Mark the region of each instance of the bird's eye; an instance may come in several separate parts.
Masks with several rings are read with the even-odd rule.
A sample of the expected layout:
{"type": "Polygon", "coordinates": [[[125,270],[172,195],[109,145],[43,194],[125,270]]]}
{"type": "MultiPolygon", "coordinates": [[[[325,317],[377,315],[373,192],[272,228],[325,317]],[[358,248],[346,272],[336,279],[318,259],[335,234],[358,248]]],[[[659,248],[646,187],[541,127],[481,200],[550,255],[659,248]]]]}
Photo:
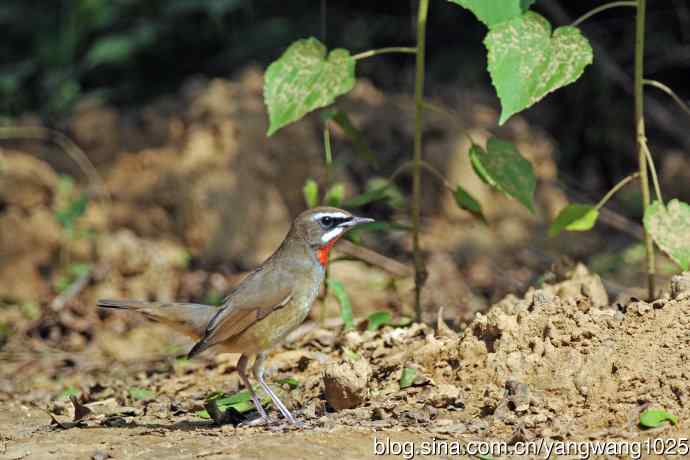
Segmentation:
{"type": "Polygon", "coordinates": [[[325,227],[329,227],[334,223],[334,219],[332,217],[328,216],[325,216],[321,218],[321,224],[325,227]]]}

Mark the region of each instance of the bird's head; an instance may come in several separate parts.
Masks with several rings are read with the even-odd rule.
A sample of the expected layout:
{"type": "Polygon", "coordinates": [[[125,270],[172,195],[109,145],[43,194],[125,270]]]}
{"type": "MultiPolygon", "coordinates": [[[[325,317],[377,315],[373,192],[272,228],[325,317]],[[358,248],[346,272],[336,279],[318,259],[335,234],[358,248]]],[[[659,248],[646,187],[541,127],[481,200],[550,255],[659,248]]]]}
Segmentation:
{"type": "Polygon", "coordinates": [[[293,230],[306,241],[309,246],[317,252],[317,257],[321,264],[325,265],[328,259],[328,254],[337,241],[341,237],[350,229],[358,225],[366,223],[374,222],[374,219],[355,216],[349,212],[338,208],[330,207],[316,207],[303,212],[296,218],[293,224],[293,230]]]}

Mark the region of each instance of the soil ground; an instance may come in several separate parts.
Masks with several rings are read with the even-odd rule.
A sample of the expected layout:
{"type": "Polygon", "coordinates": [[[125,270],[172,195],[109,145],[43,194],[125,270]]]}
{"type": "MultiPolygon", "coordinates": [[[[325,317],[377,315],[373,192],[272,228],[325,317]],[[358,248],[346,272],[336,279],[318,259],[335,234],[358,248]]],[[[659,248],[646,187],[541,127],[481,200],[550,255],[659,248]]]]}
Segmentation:
{"type": "MultiPolygon", "coordinates": [[[[0,453],[5,459],[82,458],[290,458],[313,459],[331,456],[348,459],[375,458],[375,442],[416,442],[419,449],[423,441],[502,441],[512,446],[521,441],[610,441],[629,442],[663,438],[668,444],[687,438],[690,415],[689,358],[690,330],[688,277],[676,277],[672,292],[652,303],[637,301],[611,307],[600,279],[579,265],[566,280],[528,291],[524,298],[509,296],[478,317],[460,334],[439,322],[436,328],[417,323],[401,327],[386,326],[376,331],[321,328],[307,323],[286,346],[274,351],[268,363],[273,383],[288,377],[298,380],[297,386],[274,384],[305,426],[293,428],[271,411],[275,423],[268,426],[217,425],[196,415],[211,392],[221,390],[231,393],[240,389],[232,355],[219,355],[191,361],[151,355],[131,361],[112,358],[105,343],[99,350],[79,355],[37,350],[13,353],[11,376],[2,389],[3,410],[0,419],[0,453]],[[648,408],[666,409],[680,420],[648,431],[639,426],[639,413],[648,408]],[[401,388],[401,376],[405,369],[416,369],[409,387],[401,388]],[[73,403],[65,397],[64,389],[72,384],[79,391],[73,403]],[[86,406],[91,412],[75,423],[75,407],[86,406]],[[149,389],[143,396],[135,394],[133,388],[149,389]],[[45,379],[31,379],[30,375],[45,375],[45,379]]],[[[142,325],[122,338],[130,349],[152,350],[152,344],[167,337],[161,325],[142,325]]],[[[502,453],[494,458],[526,458],[502,453]]],[[[453,454],[429,458],[462,458],[453,454]]],[[[680,443],[674,452],[684,453],[680,443]]]]}

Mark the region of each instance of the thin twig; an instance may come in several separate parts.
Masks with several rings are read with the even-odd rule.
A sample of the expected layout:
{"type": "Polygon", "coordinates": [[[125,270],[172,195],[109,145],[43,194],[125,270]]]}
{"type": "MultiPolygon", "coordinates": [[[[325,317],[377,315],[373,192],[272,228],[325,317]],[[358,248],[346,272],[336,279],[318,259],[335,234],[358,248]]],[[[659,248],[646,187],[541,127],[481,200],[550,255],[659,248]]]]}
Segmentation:
{"type": "Polygon", "coordinates": [[[32,126],[30,127],[0,127],[0,139],[8,140],[11,139],[27,139],[53,142],[57,145],[77,164],[87,177],[90,183],[97,186],[101,195],[110,203],[111,197],[104,181],[93,164],[83,150],[73,142],[70,138],[58,131],[40,126],[32,126]]]}
{"type": "MultiPolygon", "coordinates": [[[[455,111],[451,109],[446,108],[431,102],[426,99],[423,103],[424,108],[427,110],[436,112],[441,114],[453,120],[456,124],[460,125],[461,118],[459,114],[455,111]]],[[[470,135],[463,128],[462,133],[472,145],[476,144],[470,135]]]]}
{"type": "Polygon", "coordinates": [[[621,7],[637,7],[637,1],[614,1],[594,8],[581,16],[572,23],[571,26],[576,27],[586,20],[595,15],[599,13],[607,10],[612,8],[621,7]]]}
{"type": "Polygon", "coordinates": [[[664,84],[658,81],[654,80],[647,79],[643,79],[643,84],[657,88],[669,95],[679,106],[684,112],[690,116],[690,108],[671,88],[664,84]]]}
{"type": "Polygon", "coordinates": [[[612,196],[628,183],[633,180],[639,177],[639,172],[630,175],[626,177],[619,182],[598,202],[596,206],[595,206],[597,210],[600,210],[612,196]]]}
{"type": "MultiPolygon", "coordinates": [[[[441,182],[444,187],[450,191],[454,192],[456,188],[452,186],[440,171],[439,171],[432,165],[425,161],[420,161],[420,167],[428,172],[441,182]]],[[[392,184],[397,180],[397,178],[409,169],[411,169],[414,165],[414,161],[408,161],[400,165],[389,178],[388,182],[392,184]]]]}
{"type": "Polygon", "coordinates": [[[352,58],[356,60],[364,59],[382,54],[391,53],[417,54],[417,49],[414,47],[386,47],[378,49],[370,50],[360,53],[353,55],[352,58]]]}
{"type": "Polygon", "coordinates": [[[56,311],[60,310],[69,302],[79,295],[83,289],[87,286],[93,275],[93,268],[89,267],[87,271],[81,275],[66,289],[56,297],[53,300],[50,305],[51,310],[56,311]]]}
{"type": "Polygon", "coordinates": [[[349,241],[343,239],[338,243],[337,250],[350,257],[359,259],[371,265],[379,267],[391,274],[398,277],[406,277],[412,274],[410,268],[406,265],[370,249],[356,245],[349,241]]]}

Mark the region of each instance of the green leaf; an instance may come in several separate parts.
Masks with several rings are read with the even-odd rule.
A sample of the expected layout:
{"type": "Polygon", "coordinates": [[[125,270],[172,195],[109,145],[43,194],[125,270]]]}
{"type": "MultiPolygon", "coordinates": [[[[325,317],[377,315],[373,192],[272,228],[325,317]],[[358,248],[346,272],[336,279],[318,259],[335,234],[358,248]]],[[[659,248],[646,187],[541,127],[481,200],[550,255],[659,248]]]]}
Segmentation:
{"type": "Polygon", "coordinates": [[[126,60],[135,49],[135,44],[131,37],[124,35],[113,35],[104,37],[97,40],[89,50],[85,59],[89,66],[94,66],[101,64],[117,63],[126,60]]]}
{"type": "Polygon", "coordinates": [[[488,51],[488,69],[502,106],[499,124],[503,124],[510,116],[536,103],[549,93],[575,81],[580,77],[586,66],[592,63],[593,59],[592,49],[588,41],[576,27],[568,26],[559,27],[551,34],[551,24],[543,17],[533,12],[528,12],[523,15],[498,24],[490,30],[484,41],[488,51]]]}
{"type": "Polygon", "coordinates": [[[685,271],[690,270],[690,205],[675,199],[669,202],[665,208],[659,201],[655,201],[646,209],[643,221],[645,229],[650,233],[658,246],[676,263],[685,271]]]}
{"type": "Polygon", "coordinates": [[[153,42],[155,38],[155,28],[150,25],[144,25],[122,33],[109,35],[97,39],[90,48],[85,58],[87,65],[91,66],[95,66],[103,64],[120,64],[129,59],[131,55],[153,42]]]}
{"type": "Polygon", "coordinates": [[[554,222],[550,226],[548,232],[549,237],[556,237],[562,230],[577,231],[586,231],[591,229],[595,224],[599,216],[599,212],[595,206],[584,204],[570,204],[560,211],[554,222]]]}
{"type": "Polygon", "coordinates": [[[483,181],[517,200],[534,213],[533,198],[536,187],[536,178],[531,163],[520,154],[513,144],[496,138],[491,138],[487,143],[487,151],[476,145],[472,145],[469,152],[472,165],[475,171],[483,181]]]}
{"type": "Polygon", "coordinates": [[[299,387],[299,382],[296,378],[292,377],[288,377],[276,381],[279,385],[287,385],[292,389],[299,387]]]}
{"type": "MultiPolygon", "coordinates": [[[[225,411],[232,407],[240,413],[248,412],[256,408],[251,400],[251,393],[246,389],[245,389],[236,393],[229,395],[219,392],[214,393],[207,398],[207,400],[215,400],[218,410],[225,411]]],[[[196,416],[207,419],[211,417],[206,410],[202,410],[195,413],[196,416]]],[[[270,399],[267,394],[260,394],[261,404],[265,406],[269,403],[270,399]]],[[[260,392],[264,390],[257,390],[260,392]]]]}
{"type": "Polygon", "coordinates": [[[391,326],[396,327],[407,327],[414,323],[413,318],[405,316],[401,316],[397,322],[391,324],[391,326]]]}
{"type": "Polygon", "coordinates": [[[391,183],[388,178],[374,177],[367,181],[366,189],[372,189],[387,186],[385,193],[385,199],[390,206],[397,209],[403,209],[407,207],[408,201],[404,194],[401,190],[395,183],[391,183]]]}
{"type": "Polygon", "coordinates": [[[88,202],[88,197],[86,193],[82,193],[77,199],[72,200],[64,207],[55,211],[55,216],[58,222],[65,228],[69,229],[74,227],[76,220],[84,214],[86,210],[88,202]]]}
{"type": "Polygon", "coordinates": [[[385,186],[371,189],[361,194],[346,200],[342,203],[343,207],[350,208],[354,208],[362,206],[374,201],[378,201],[387,198],[387,190],[389,186],[387,185],[385,186]]]}
{"type": "Polygon", "coordinates": [[[372,313],[368,317],[367,331],[375,331],[384,325],[391,323],[392,316],[390,312],[384,311],[380,311],[372,313]]]}
{"type": "Polygon", "coordinates": [[[410,387],[414,381],[416,374],[416,368],[405,367],[402,372],[401,378],[399,383],[400,389],[404,389],[410,387]]]}
{"type": "Polygon", "coordinates": [[[483,221],[486,222],[480,203],[465,190],[461,186],[457,186],[457,187],[454,193],[454,197],[457,205],[462,209],[467,211],[483,221]]]}
{"type": "Polygon", "coordinates": [[[324,199],[326,205],[331,206],[337,207],[341,206],[345,193],[345,188],[344,184],[340,183],[335,183],[326,193],[324,199]]]}
{"type": "Polygon", "coordinates": [[[642,427],[647,428],[655,428],[660,426],[664,423],[668,421],[673,425],[677,424],[678,420],[677,417],[668,412],[664,410],[647,409],[640,414],[639,422],[642,427]]]}
{"type": "Polygon", "coordinates": [[[521,15],[537,0],[448,0],[451,2],[459,5],[469,10],[483,23],[490,28],[499,23],[521,15]]]}
{"type": "Polygon", "coordinates": [[[354,323],[353,319],[352,306],[349,297],[346,292],[343,285],[340,281],[329,279],[327,284],[332,291],[340,306],[340,315],[346,330],[354,328],[354,323]]]}
{"type": "Polygon", "coordinates": [[[305,200],[307,207],[312,208],[318,206],[319,201],[318,192],[318,185],[314,179],[308,178],[305,182],[303,188],[303,192],[305,200]]]}
{"type": "Polygon", "coordinates": [[[361,359],[360,355],[346,347],[342,347],[343,351],[344,354],[347,359],[354,362],[360,359],[361,359]]]}
{"type": "Polygon", "coordinates": [[[131,387],[128,391],[131,397],[136,400],[144,400],[152,398],[154,396],[154,392],[150,390],[145,388],[135,387],[131,387]]]}
{"type": "Polygon", "coordinates": [[[279,59],[270,64],[265,74],[264,99],[268,109],[270,124],[267,135],[271,135],[282,127],[301,118],[310,111],[329,105],[334,102],[336,97],[350,91],[355,85],[355,61],[346,49],[334,49],[327,55],[327,48],[318,40],[312,37],[294,42],[279,59]]]}
{"type": "Polygon", "coordinates": [[[231,395],[222,394],[218,395],[212,395],[209,400],[215,399],[217,404],[220,408],[225,407],[232,406],[242,402],[249,401],[251,400],[251,394],[249,390],[245,389],[231,395]]]}
{"type": "Polygon", "coordinates": [[[346,112],[339,110],[328,110],[323,113],[322,118],[325,120],[332,120],[343,130],[346,135],[353,143],[358,154],[366,161],[378,167],[378,162],[361,131],[353,124],[346,112]]]}
{"type": "Polygon", "coordinates": [[[68,399],[72,396],[79,396],[80,392],[75,386],[71,385],[67,387],[63,390],[63,392],[59,395],[58,399],[68,399]]]}

